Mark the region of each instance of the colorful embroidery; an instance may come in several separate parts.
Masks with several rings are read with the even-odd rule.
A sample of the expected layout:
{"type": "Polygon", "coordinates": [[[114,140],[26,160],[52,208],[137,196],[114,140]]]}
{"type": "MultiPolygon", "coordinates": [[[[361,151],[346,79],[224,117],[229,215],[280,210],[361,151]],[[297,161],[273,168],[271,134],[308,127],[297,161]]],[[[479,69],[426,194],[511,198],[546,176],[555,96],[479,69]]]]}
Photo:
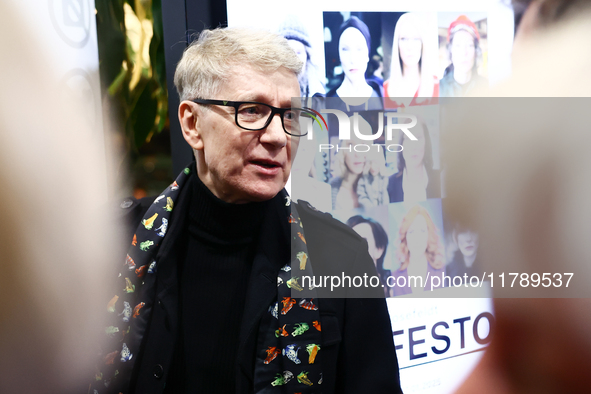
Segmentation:
{"type": "Polygon", "coordinates": [[[301,291],[304,289],[298,284],[299,277],[294,277],[292,278],[286,282],[286,285],[289,287],[287,288],[292,288],[297,291],[301,291]]]}
{"type": "Polygon", "coordinates": [[[286,315],[292,308],[295,305],[296,301],[296,300],[290,297],[284,297],[282,301],[283,307],[281,313],[282,315],[286,315]]]}
{"type": "MultiPolygon", "coordinates": [[[[304,291],[298,280],[304,275],[312,275],[311,263],[307,253],[302,221],[297,212],[297,204],[292,204],[289,196],[282,194],[286,208],[291,211],[282,218],[288,219],[292,231],[291,260],[295,265],[285,264],[277,273],[277,299],[267,308],[270,314],[266,319],[273,322],[268,332],[262,333],[263,341],[256,353],[261,355],[260,362],[255,369],[255,386],[257,371],[261,367],[261,376],[275,376],[272,381],[261,382],[264,386],[282,386],[287,384],[292,388],[299,384],[299,389],[287,389],[290,393],[303,392],[309,393],[312,380],[322,383],[322,375],[316,358],[321,347],[311,342],[321,343],[318,307],[311,298],[303,299],[291,297],[291,291],[304,291]],[[310,357],[300,361],[298,354],[303,347],[310,357]],[[284,370],[286,362],[296,369],[284,370]],[[292,308],[297,304],[302,308],[292,308]],[[316,329],[310,331],[310,325],[316,329]]],[[[150,318],[151,309],[147,299],[137,299],[147,292],[140,290],[145,281],[147,286],[154,286],[154,277],[145,274],[155,274],[157,270],[156,255],[170,225],[170,215],[191,171],[187,168],[179,176],[153,203],[137,228],[125,261],[126,271],[119,274],[121,281],[120,293],[112,297],[106,306],[114,321],[104,329],[106,337],[111,338],[113,346],[101,358],[101,364],[110,368],[100,368],[95,375],[101,377],[100,383],[92,384],[90,392],[101,393],[115,379],[128,379],[131,374],[142,337],[150,318]],[[134,275],[124,274],[129,271],[134,271],[134,275]],[[161,224],[156,228],[158,218],[161,224]],[[115,315],[116,309],[121,312],[115,315]]],[[[123,393],[128,394],[124,385],[123,393]]]]}
{"type": "Polygon", "coordinates": [[[289,334],[285,329],[285,326],[288,324],[286,324],[281,327],[275,331],[275,335],[276,337],[283,336],[285,337],[290,335],[289,334]]]}
{"type": "Polygon", "coordinates": [[[108,312],[112,313],[116,311],[115,306],[119,298],[116,294],[109,302],[107,306],[107,308],[108,312]]]}
{"type": "Polygon", "coordinates": [[[305,384],[309,386],[312,386],[313,384],[308,378],[308,373],[304,371],[302,371],[297,377],[298,382],[301,383],[305,384]]]}
{"type": "Polygon", "coordinates": [[[143,251],[147,251],[150,247],[154,245],[154,243],[152,240],[148,240],[141,243],[140,244],[140,249],[143,251]]]}
{"type": "Polygon", "coordinates": [[[306,261],[307,263],[308,256],[306,252],[300,251],[302,252],[297,253],[296,258],[299,260],[300,264],[300,270],[304,271],[306,266],[306,261]]]}
{"type": "Polygon", "coordinates": [[[306,323],[297,323],[294,330],[292,333],[292,337],[293,335],[294,337],[302,334],[308,330],[309,329],[309,325],[306,323]]]}
{"type": "Polygon", "coordinates": [[[283,350],[283,355],[296,364],[300,364],[301,362],[298,357],[298,351],[300,350],[300,346],[296,344],[290,344],[284,349],[283,350]]]}
{"type": "Polygon", "coordinates": [[[309,301],[305,299],[301,299],[300,303],[298,304],[303,308],[308,310],[312,310],[314,311],[318,310],[318,307],[313,303],[313,299],[310,299],[309,301]]]}
{"type": "Polygon", "coordinates": [[[126,344],[124,342],[123,347],[121,353],[121,361],[124,362],[131,360],[133,356],[126,344]]]}
{"type": "Polygon", "coordinates": [[[135,291],[135,285],[132,284],[129,278],[126,277],[125,280],[125,290],[127,293],[131,293],[135,291]]]}
{"type": "Polygon", "coordinates": [[[267,355],[266,359],[264,361],[265,364],[269,364],[272,361],[279,355],[280,351],[275,347],[269,347],[266,351],[267,355]]]}
{"type": "Polygon", "coordinates": [[[164,237],[166,233],[168,225],[168,219],[164,218],[162,218],[162,222],[161,226],[156,229],[156,231],[160,231],[156,233],[156,234],[161,237],[164,237]]]}
{"type": "Polygon", "coordinates": [[[141,308],[145,306],[145,303],[143,302],[141,302],[137,305],[136,305],[133,311],[133,318],[137,318],[139,316],[139,312],[141,308]]]}
{"type": "Polygon", "coordinates": [[[291,380],[293,379],[294,375],[289,371],[284,371],[283,374],[278,374],[276,375],[276,379],[272,382],[271,383],[272,386],[276,386],[283,385],[287,383],[291,380]]]}
{"type": "Polygon", "coordinates": [[[152,229],[154,222],[158,216],[158,213],[154,213],[150,218],[142,220],[142,224],[144,225],[145,229],[150,230],[152,229]]]}
{"type": "Polygon", "coordinates": [[[136,269],[135,272],[138,278],[140,278],[144,276],[146,272],[147,267],[148,269],[147,265],[142,265],[142,266],[136,269]]]}
{"type": "Polygon", "coordinates": [[[307,344],[306,350],[309,354],[309,358],[308,363],[313,365],[317,354],[320,349],[320,346],[316,344],[309,344],[308,346],[307,344]]]}
{"type": "Polygon", "coordinates": [[[131,270],[135,269],[135,263],[133,259],[127,253],[126,261],[126,265],[127,265],[129,270],[131,271],[131,270]]]}

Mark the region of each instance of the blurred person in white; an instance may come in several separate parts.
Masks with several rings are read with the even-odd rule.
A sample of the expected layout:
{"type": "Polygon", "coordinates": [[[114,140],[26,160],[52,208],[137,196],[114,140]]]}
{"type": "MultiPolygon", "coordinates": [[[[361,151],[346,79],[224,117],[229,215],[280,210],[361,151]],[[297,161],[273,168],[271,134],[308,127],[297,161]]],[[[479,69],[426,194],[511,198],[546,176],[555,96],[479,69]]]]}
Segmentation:
{"type": "Polygon", "coordinates": [[[98,147],[103,140],[102,133],[90,127],[84,110],[62,96],[64,86],[59,85],[60,76],[52,69],[49,51],[31,38],[29,32],[35,29],[21,7],[14,7],[15,2],[1,2],[0,7],[0,45],[5,56],[0,63],[3,86],[0,92],[0,215],[2,222],[0,229],[0,271],[0,368],[3,372],[0,384],[0,393],[74,392],[86,388],[87,376],[92,373],[93,333],[101,325],[90,313],[99,306],[103,285],[103,269],[110,256],[105,247],[109,231],[98,208],[107,198],[104,155],[98,147]]]}
{"type": "MultiPolygon", "coordinates": [[[[481,119],[482,102],[464,101],[464,111],[471,115],[448,145],[448,199],[454,216],[477,227],[481,238],[487,242],[480,245],[484,269],[495,266],[495,272],[574,272],[570,287],[585,295],[591,279],[588,244],[591,227],[590,183],[591,157],[588,151],[591,140],[587,123],[579,114],[588,112],[588,100],[572,99],[590,96],[591,90],[591,34],[591,1],[575,1],[541,0],[532,2],[514,2],[525,10],[517,30],[513,56],[514,70],[511,79],[490,93],[498,97],[571,97],[571,99],[537,100],[529,109],[521,103],[519,110],[481,119]],[[575,109],[579,116],[570,116],[575,109]],[[479,133],[473,133],[478,123],[479,133]]],[[[457,393],[581,393],[589,391],[589,371],[591,367],[591,340],[589,334],[591,323],[591,300],[579,298],[515,299],[494,299],[496,321],[493,340],[479,364],[457,393]]],[[[541,293],[553,297],[569,295],[563,287],[542,288],[541,293]]],[[[495,282],[495,293],[500,290],[495,282]]]]}

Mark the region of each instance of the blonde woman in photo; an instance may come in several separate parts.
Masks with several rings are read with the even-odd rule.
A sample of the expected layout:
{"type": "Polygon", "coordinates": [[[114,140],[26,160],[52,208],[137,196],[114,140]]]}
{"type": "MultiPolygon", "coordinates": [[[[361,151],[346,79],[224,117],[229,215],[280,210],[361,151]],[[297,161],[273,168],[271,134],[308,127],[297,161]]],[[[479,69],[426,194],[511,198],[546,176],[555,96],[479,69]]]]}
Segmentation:
{"type": "Polygon", "coordinates": [[[399,247],[397,253],[400,266],[393,274],[396,279],[395,295],[401,295],[424,290],[431,287],[427,281],[427,276],[440,276],[445,272],[444,249],[439,232],[428,211],[420,205],[414,205],[404,217],[399,228],[399,247]],[[421,277],[423,281],[409,281],[410,276],[415,277],[421,277]]]}
{"type": "Polygon", "coordinates": [[[423,20],[420,16],[414,13],[405,13],[398,19],[395,29],[394,34],[390,72],[390,78],[384,82],[385,100],[385,107],[390,108],[428,104],[432,102],[431,98],[439,96],[439,85],[436,76],[432,73],[431,66],[432,61],[425,42],[425,32],[423,20]]]}

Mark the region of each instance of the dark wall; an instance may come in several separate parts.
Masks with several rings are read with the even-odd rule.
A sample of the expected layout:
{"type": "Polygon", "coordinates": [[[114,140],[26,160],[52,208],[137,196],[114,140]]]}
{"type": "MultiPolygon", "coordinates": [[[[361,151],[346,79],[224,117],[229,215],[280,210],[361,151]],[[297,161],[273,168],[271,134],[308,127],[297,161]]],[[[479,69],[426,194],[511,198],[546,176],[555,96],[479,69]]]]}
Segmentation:
{"type": "Polygon", "coordinates": [[[171,152],[173,163],[173,174],[174,178],[193,158],[193,152],[182,136],[177,114],[179,103],[179,98],[174,85],[174,73],[176,66],[189,42],[204,29],[227,25],[227,10],[225,0],[162,0],[162,12],[166,65],[167,84],[169,92],[168,97],[171,140],[171,152]]]}

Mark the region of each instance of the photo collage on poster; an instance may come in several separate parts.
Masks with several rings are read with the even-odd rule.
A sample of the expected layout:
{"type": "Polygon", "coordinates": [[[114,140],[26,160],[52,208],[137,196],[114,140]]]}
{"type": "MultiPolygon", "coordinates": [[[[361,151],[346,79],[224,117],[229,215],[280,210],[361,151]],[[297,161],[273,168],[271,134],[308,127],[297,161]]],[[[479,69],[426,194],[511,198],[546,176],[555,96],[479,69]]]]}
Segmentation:
{"type": "Polygon", "coordinates": [[[478,276],[478,234],[449,218],[445,211],[444,182],[445,169],[441,166],[439,114],[440,97],[462,97],[474,90],[488,88],[487,13],[478,12],[323,12],[324,70],[312,55],[319,53],[306,31],[318,28],[298,22],[297,16],[289,16],[279,29],[306,64],[300,80],[305,105],[322,114],[327,127],[314,125],[311,139],[301,138],[298,156],[293,166],[291,194],[294,198],[308,201],[319,209],[330,212],[365,238],[387,296],[393,297],[427,290],[427,277],[443,275],[458,277],[451,285],[462,286],[464,274],[478,276]],[[342,119],[349,119],[350,135],[341,134],[342,119]],[[422,276],[424,287],[408,281],[409,276],[422,276]],[[406,133],[401,125],[416,120],[416,124],[406,133]],[[354,132],[353,125],[357,125],[360,135],[354,132]],[[327,110],[340,111],[341,117],[327,110]]]}

